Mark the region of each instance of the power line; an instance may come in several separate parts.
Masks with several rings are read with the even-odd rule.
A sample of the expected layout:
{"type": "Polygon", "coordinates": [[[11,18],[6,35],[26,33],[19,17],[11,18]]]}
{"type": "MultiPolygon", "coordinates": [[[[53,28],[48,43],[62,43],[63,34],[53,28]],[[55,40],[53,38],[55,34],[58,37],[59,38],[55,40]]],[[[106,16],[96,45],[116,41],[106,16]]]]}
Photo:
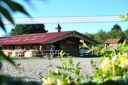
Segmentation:
{"type": "MultiPolygon", "coordinates": [[[[43,23],[48,23],[46,24],[51,23],[59,23],[57,22],[62,23],[80,23],[95,22],[115,22],[124,20],[122,19],[117,16],[97,16],[95,17],[50,17],[36,18],[14,18],[15,23],[18,24],[28,24],[43,23]]],[[[3,20],[5,24],[11,24],[4,18],[1,19],[3,20]]]]}

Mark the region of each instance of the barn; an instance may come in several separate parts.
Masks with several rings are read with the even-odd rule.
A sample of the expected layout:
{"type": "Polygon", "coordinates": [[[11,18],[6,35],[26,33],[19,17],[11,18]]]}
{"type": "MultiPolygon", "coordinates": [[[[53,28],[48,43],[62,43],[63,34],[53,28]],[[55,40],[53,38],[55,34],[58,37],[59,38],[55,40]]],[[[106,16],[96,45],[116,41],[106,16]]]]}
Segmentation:
{"type": "Polygon", "coordinates": [[[50,54],[52,52],[54,54],[58,55],[62,50],[64,51],[68,54],[72,56],[78,56],[79,54],[79,46],[80,44],[79,40],[82,39],[87,43],[90,44],[97,44],[97,42],[76,31],[59,31],[57,32],[40,33],[31,34],[27,34],[12,36],[4,37],[0,37],[0,47],[2,51],[3,51],[5,55],[10,56],[18,56],[25,57],[36,56],[34,57],[38,56],[42,56],[50,54]]]}

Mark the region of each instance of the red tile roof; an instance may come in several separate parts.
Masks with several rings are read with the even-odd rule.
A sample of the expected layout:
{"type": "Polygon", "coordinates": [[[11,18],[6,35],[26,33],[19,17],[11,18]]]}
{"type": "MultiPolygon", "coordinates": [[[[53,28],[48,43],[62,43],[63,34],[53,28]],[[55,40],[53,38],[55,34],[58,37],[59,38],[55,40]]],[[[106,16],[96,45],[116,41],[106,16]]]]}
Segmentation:
{"type": "Polygon", "coordinates": [[[44,33],[29,34],[27,34],[19,35],[7,37],[1,37],[0,40],[0,45],[11,45],[26,44],[31,44],[38,43],[42,43],[46,42],[50,40],[53,40],[61,36],[71,33],[73,31],[66,31],[64,32],[58,32],[44,33]]]}
{"type": "Polygon", "coordinates": [[[115,44],[120,43],[118,42],[122,39],[108,39],[104,42],[107,44],[115,44]]]}

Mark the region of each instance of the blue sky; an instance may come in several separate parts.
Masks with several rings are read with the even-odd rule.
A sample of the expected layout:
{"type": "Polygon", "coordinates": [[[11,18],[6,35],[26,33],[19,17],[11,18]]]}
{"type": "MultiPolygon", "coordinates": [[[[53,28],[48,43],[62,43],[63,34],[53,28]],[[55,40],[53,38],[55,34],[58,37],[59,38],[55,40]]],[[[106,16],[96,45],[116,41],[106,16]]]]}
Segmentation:
{"type": "MultiPolygon", "coordinates": [[[[79,16],[91,17],[98,16],[115,16],[121,13],[124,14],[126,14],[128,11],[128,0],[45,0],[45,2],[43,2],[40,0],[30,0],[32,1],[29,5],[22,0],[14,0],[24,5],[26,9],[31,15],[31,16],[36,18],[47,17],[57,17],[68,16],[66,17],[79,16]]],[[[121,29],[126,30],[128,27],[128,22],[95,22],[91,23],[60,23],[61,27],[62,25],[62,30],[66,31],[67,30],[76,30],[83,33],[87,32],[91,33],[95,33],[101,29],[108,31],[112,28],[114,24],[118,24],[123,28],[121,29]]],[[[49,32],[51,32],[55,31],[55,27],[56,27],[58,23],[53,23],[55,24],[45,24],[46,28],[49,32]]],[[[12,16],[15,18],[21,18],[28,17],[20,13],[12,14],[12,16]]],[[[7,30],[9,33],[11,29],[12,28],[14,27],[9,24],[7,26],[6,24],[7,30]]],[[[3,35],[1,31],[0,34],[1,35],[3,35]]]]}

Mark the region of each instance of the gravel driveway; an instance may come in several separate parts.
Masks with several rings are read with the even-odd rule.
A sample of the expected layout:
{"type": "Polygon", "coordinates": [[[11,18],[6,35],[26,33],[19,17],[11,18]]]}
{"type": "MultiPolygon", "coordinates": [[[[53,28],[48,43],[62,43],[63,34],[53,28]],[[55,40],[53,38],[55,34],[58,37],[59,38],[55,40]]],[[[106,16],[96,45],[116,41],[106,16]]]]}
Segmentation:
{"type": "MultiPolygon", "coordinates": [[[[41,76],[45,76],[48,72],[48,69],[49,65],[52,65],[52,68],[50,69],[56,69],[54,68],[58,65],[61,65],[59,58],[56,58],[51,60],[41,59],[23,59],[15,60],[16,64],[22,69],[20,70],[18,70],[6,61],[4,59],[2,63],[3,63],[3,64],[1,72],[2,73],[16,77],[21,77],[29,80],[40,81],[41,76]]],[[[81,72],[82,75],[87,74],[89,74],[93,72],[90,66],[90,61],[92,60],[96,60],[97,62],[98,58],[73,58],[74,63],[80,62],[81,72]]]]}

